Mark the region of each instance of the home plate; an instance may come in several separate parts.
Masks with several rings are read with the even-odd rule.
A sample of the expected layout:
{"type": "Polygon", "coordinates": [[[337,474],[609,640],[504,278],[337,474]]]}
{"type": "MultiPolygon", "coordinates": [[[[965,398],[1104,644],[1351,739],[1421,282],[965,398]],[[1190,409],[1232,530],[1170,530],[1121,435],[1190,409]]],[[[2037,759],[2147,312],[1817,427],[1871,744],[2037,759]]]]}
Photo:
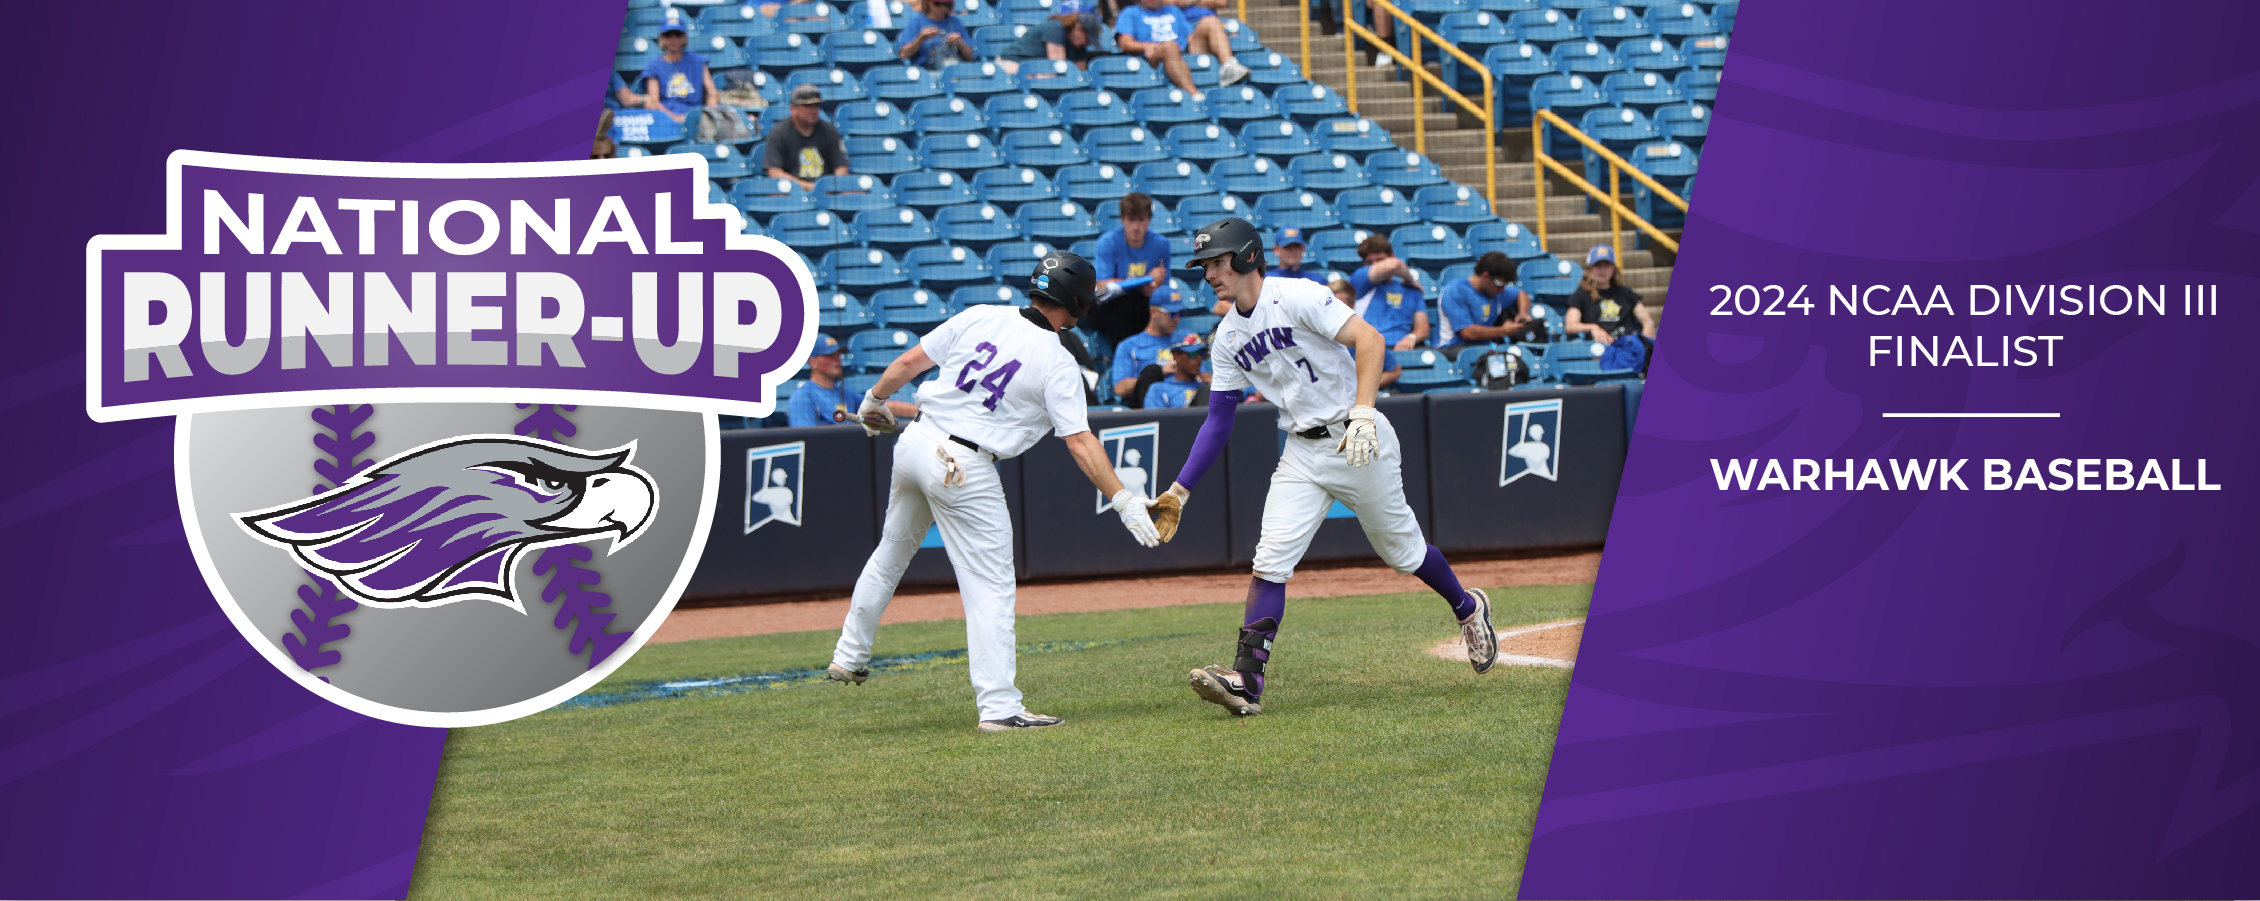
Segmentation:
{"type": "MultiPolygon", "coordinates": [[[[1497,631],[1499,650],[1498,663],[1511,665],[1568,668],[1572,668],[1582,635],[1583,618],[1513,628],[1497,631]]],[[[1442,658],[1466,663],[1469,659],[1463,639],[1456,636],[1430,647],[1428,652],[1442,658]]]]}

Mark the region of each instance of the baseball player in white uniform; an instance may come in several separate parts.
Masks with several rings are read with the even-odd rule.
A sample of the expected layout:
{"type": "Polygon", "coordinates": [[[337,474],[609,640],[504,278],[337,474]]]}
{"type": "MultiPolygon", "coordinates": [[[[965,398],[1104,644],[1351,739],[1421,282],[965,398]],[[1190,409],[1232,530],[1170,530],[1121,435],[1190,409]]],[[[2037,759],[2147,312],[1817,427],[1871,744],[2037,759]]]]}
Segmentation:
{"type": "Polygon", "coordinates": [[[969,665],[982,731],[998,732],[1058,725],[1063,720],[1026,711],[1016,685],[1015,588],[1011,521],[995,462],[1026,452],[1049,429],[1064,440],[1079,467],[1110,500],[1132,537],[1148,548],[1160,542],[1143,495],[1122,485],[1107,455],[1088,427],[1086,401],[1079,369],[1061,343],[1057,330],[1071,326],[1092,305],[1096,273],[1088,260],[1059,250],[1039,261],[1031,277],[1031,307],[976,306],[949,319],[889,365],[856,414],[870,435],[894,431],[898,423],[884,401],[924,370],[939,365],[942,376],[918,389],[919,419],[909,424],[895,448],[888,507],[879,544],[860,575],[828,675],[832,681],[864,683],[879,620],[930,525],[938,526],[959,584],[966,617],[969,665]]]}
{"type": "Polygon", "coordinates": [[[1380,558],[1399,572],[1417,575],[1451,604],[1477,674],[1488,672],[1498,655],[1485,592],[1463,588],[1439,551],[1426,542],[1404,494],[1398,436],[1373,405],[1386,350],[1380,333],[1335,299],[1327,287],[1304,279],[1266,278],[1261,237],[1248,221],[1229,216],[1196,233],[1192,258],[1220,299],[1234,305],[1215,332],[1209,414],[1176,481],[1157,502],[1156,520],[1164,539],[1173,537],[1178,515],[1200,477],[1223,451],[1244,393],[1252,387],[1279,407],[1279,428],[1291,433],[1269,487],[1234,666],[1210,666],[1190,672],[1190,683],[1199,696],[1240,716],[1260,713],[1265,671],[1285,608],[1285,585],[1335,499],[1351,508],[1380,558]]]}

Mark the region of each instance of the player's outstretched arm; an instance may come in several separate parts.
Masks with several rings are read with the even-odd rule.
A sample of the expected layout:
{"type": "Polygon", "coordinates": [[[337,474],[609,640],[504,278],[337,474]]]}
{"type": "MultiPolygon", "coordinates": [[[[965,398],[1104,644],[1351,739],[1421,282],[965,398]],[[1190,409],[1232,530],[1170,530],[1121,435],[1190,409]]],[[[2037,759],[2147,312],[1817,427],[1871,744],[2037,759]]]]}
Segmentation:
{"type": "Polygon", "coordinates": [[[1141,545],[1152,548],[1161,540],[1147,510],[1147,499],[1122,485],[1100,443],[1090,431],[1083,431],[1063,437],[1064,441],[1077,465],[1096,487],[1107,496],[1128,530],[1141,545]]]}

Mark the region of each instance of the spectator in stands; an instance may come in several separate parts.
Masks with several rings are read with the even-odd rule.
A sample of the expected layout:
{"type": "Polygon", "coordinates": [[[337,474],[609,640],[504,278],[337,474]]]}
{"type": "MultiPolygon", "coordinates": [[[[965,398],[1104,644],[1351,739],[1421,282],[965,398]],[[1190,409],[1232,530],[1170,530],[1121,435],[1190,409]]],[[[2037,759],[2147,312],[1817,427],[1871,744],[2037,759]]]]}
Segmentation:
{"type": "Polygon", "coordinates": [[[1164,352],[1172,345],[1182,310],[1182,301],[1174,291],[1168,291],[1149,304],[1149,320],[1144,330],[1120,340],[1115,347],[1110,377],[1113,393],[1126,407],[1139,408],[1151,385],[1165,377],[1158,364],[1164,352]]]}
{"type": "MultiPolygon", "coordinates": [[[[831,336],[818,333],[808,361],[809,379],[795,390],[787,405],[788,425],[794,427],[855,424],[854,414],[862,400],[860,395],[845,388],[841,344],[831,336]],[[835,423],[834,412],[848,414],[842,421],[835,423]]],[[[900,401],[888,401],[888,407],[899,417],[916,416],[916,405],[900,401]]]]}
{"type": "Polygon", "coordinates": [[[1082,323],[1097,335],[1091,353],[1100,357],[1112,354],[1115,343],[1148,326],[1148,300],[1168,281],[1172,247],[1168,238],[1150,233],[1153,205],[1150,196],[1134,192],[1126,194],[1119,203],[1119,227],[1100,236],[1094,260],[1100,303],[1082,323]]]}
{"type": "Polygon", "coordinates": [[[954,16],[954,0],[910,0],[911,12],[906,13],[896,48],[898,58],[936,72],[948,65],[976,58],[968,34],[961,21],[954,16]]]}
{"type": "MultiPolygon", "coordinates": [[[[1040,60],[1058,60],[1072,62],[1080,69],[1087,69],[1089,60],[1094,54],[1092,43],[1103,27],[1099,13],[1093,9],[1051,16],[1018,38],[1000,53],[999,64],[1009,71],[1018,72],[1022,62],[1040,60]]],[[[1031,77],[1056,77],[1045,66],[1046,71],[1031,70],[1031,77]]]]}
{"type": "Polygon", "coordinates": [[[1144,394],[1143,409],[1168,409],[1205,406],[1209,374],[1202,371],[1208,348],[1202,336],[1190,335],[1183,341],[1169,348],[1170,377],[1154,382],[1144,394]]]}
{"type": "Polygon", "coordinates": [[[1428,338],[1429,330],[1423,290],[1409,266],[1393,254],[1393,247],[1386,237],[1376,234],[1359,243],[1358,250],[1366,265],[1350,275],[1349,281],[1358,298],[1353,305],[1364,320],[1381,332],[1386,342],[1395,350],[1409,350],[1428,338]]]}
{"type": "Polygon", "coordinates": [[[611,75],[611,80],[607,90],[605,105],[607,109],[643,108],[643,97],[631,88],[616,70],[611,75]]]}
{"type": "MultiPolygon", "coordinates": [[[[1327,283],[1338,301],[1354,309],[1356,305],[1354,289],[1348,280],[1337,277],[1327,283]]],[[[1378,386],[1385,387],[1397,381],[1402,375],[1401,367],[1392,351],[1385,350],[1383,363],[1384,371],[1378,386]]]]}
{"type": "Polygon", "coordinates": [[[1467,347],[1506,339],[1523,340],[1544,335],[1544,324],[1530,317],[1531,300],[1529,294],[1510,284],[1516,277],[1514,264],[1505,254],[1491,250],[1476,261],[1474,273],[1464,280],[1454,280],[1444,286],[1440,301],[1443,340],[1438,343],[1438,350],[1454,361],[1467,347]]]}
{"type": "Polygon", "coordinates": [[[609,136],[598,136],[594,142],[590,159],[615,159],[617,154],[617,145],[609,136]]]}
{"type": "Polygon", "coordinates": [[[641,108],[664,112],[679,122],[691,111],[718,104],[718,95],[705,58],[700,54],[686,50],[688,39],[685,27],[670,21],[659,35],[661,54],[651,59],[638,77],[638,83],[647,89],[639,102],[641,108]]]}
{"type": "Polygon", "coordinates": [[[1642,304],[1641,295],[1619,283],[1613,248],[1603,243],[1590,249],[1586,259],[1586,268],[1579,287],[1570,299],[1565,328],[1571,335],[1581,335],[1602,343],[1612,343],[1617,337],[1632,334],[1652,343],[1655,336],[1655,323],[1652,315],[1642,304]]]}
{"type": "Polygon", "coordinates": [[[805,190],[813,190],[816,179],[828,174],[843,175],[850,173],[842,136],[835,126],[821,117],[822,92],[816,85],[804,84],[792,90],[790,116],[773,127],[767,136],[763,163],[767,176],[792,179],[805,190]]]}
{"type": "Polygon", "coordinates": [[[1317,271],[1305,269],[1302,265],[1307,248],[1301,229],[1293,227],[1282,227],[1275,233],[1274,250],[1279,264],[1266,271],[1266,277],[1300,278],[1323,284],[1327,283],[1325,277],[1317,271]]]}
{"type": "Polygon", "coordinates": [[[1163,70],[1171,82],[1187,93],[1198,94],[1184,56],[1188,53],[1207,53],[1220,61],[1219,86],[1234,84],[1247,76],[1249,69],[1235,60],[1229,45],[1229,39],[1218,18],[1211,14],[1194,23],[1180,7],[1167,5],[1163,0],[1141,0],[1137,6],[1124,10],[1115,22],[1117,41],[1125,53],[1136,54],[1163,70]]]}

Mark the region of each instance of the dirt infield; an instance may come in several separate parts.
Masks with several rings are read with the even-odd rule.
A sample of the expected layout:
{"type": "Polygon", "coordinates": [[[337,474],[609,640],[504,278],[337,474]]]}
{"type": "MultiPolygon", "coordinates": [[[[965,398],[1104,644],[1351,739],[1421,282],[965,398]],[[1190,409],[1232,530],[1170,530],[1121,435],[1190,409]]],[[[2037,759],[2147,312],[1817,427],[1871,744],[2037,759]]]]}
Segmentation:
{"type": "MultiPolygon", "coordinates": [[[[1568,668],[1574,664],[1581,638],[1584,620],[1578,619],[1509,628],[1502,625],[1497,635],[1499,650],[1498,664],[1568,668]]],[[[1429,649],[1429,653],[1447,659],[1466,662],[1469,658],[1463,639],[1456,637],[1442,642],[1429,649]]]]}
{"type": "MultiPolygon", "coordinates": [[[[1141,608],[1242,601],[1246,595],[1249,575],[1237,572],[1020,585],[1016,612],[1021,615],[1141,608]]],[[[839,629],[850,603],[844,598],[673,610],[651,641],[663,643],[760,634],[839,629]]],[[[1549,556],[1459,562],[1453,565],[1464,584],[1481,587],[1588,583],[1593,581],[1601,554],[1597,550],[1549,556]]],[[[1298,570],[1292,583],[1293,597],[1328,597],[1413,591],[1422,588],[1418,579],[1378,565],[1298,570]]],[[[882,624],[963,618],[962,604],[956,591],[898,594],[882,619],[882,624]]],[[[1546,636],[1550,642],[1566,636],[1573,657],[1576,635],[1546,636]]],[[[1534,650],[1514,652],[1549,657],[1554,655],[1534,650]]]]}

